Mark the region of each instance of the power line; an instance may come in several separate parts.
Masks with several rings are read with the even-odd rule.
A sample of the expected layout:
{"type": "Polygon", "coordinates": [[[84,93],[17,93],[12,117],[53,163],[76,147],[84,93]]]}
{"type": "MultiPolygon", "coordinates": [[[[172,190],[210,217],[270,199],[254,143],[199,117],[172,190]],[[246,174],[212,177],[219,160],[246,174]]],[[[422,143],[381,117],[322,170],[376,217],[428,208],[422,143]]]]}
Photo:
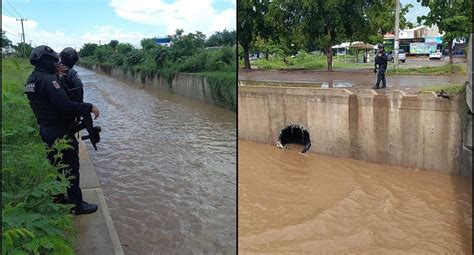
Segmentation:
{"type": "Polygon", "coordinates": [[[6,24],[2,24],[2,26],[4,26],[10,30],[15,31],[16,33],[16,29],[14,29],[8,25],[6,24]]]}
{"type": "Polygon", "coordinates": [[[20,34],[16,35],[10,32],[5,30],[5,32],[11,34],[11,35],[21,37],[21,35],[20,34]]]}
{"type": "Polygon", "coordinates": [[[7,0],[7,2],[13,10],[13,11],[19,15],[21,18],[22,16],[23,15],[19,14],[18,10],[17,12],[16,10],[10,2],[11,1],[7,0]]]}
{"type": "Polygon", "coordinates": [[[17,15],[12,14],[8,9],[6,9],[4,5],[2,5],[3,9],[2,7],[2,11],[6,12],[8,15],[9,16],[13,17],[17,15]]]}

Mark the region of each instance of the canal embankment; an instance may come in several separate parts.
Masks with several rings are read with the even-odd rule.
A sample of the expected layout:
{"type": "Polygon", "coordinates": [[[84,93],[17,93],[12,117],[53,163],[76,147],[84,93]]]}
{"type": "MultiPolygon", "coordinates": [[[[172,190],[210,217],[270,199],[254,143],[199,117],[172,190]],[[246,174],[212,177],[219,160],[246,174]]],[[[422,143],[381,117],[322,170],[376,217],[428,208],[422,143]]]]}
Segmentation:
{"type": "Polygon", "coordinates": [[[202,101],[223,108],[234,111],[236,110],[236,82],[232,84],[228,84],[227,79],[221,79],[221,75],[209,73],[208,74],[188,73],[178,73],[169,78],[161,76],[157,73],[147,73],[143,71],[133,71],[129,69],[125,69],[109,65],[93,64],[94,65],[82,64],[82,67],[111,76],[111,77],[130,81],[146,85],[172,93],[202,101]]]}
{"type": "MultiPolygon", "coordinates": [[[[465,105],[464,94],[447,99],[439,97],[433,92],[425,92],[410,96],[404,91],[392,90],[379,95],[376,90],[366,89],[355,92],[345,89],[330,89],[285,87],[283,82],[280,87],[259,85],[238,86],[238,133],[239,139],[268,143],[276,143],[281,130],[291,124],[301,125],[309,131],[312,143],[311,152],[325,155],[363,160],[370,162],[414,168],[454,175],[461,174],[462,162],[462,130],[465,123],[465,105]]],[[[462,175],[472,175],[471,171],[462,175]]]]}

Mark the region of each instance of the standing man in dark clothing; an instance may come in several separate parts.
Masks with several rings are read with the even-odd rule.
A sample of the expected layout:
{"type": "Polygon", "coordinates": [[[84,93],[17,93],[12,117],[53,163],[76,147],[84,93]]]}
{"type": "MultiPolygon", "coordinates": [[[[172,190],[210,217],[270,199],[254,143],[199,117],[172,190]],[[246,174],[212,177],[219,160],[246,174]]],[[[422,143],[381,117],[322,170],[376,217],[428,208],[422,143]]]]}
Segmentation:
{"type": "Polygon", "coordinates": [[[387,69],[388,55],[385,53],[383,44],[379,43],[378,46],[379,51],[375,58],[374,65],[374,73],[377,73],[377,80],[376,85],[372,88],[377,89],[379,89],[379,85],[382,80],[382,88],[386,88],[386,84],[385,73],[387,69]]]}
{"type": "MultiPolygon", "coordinates": [[[[98,208],[97,205],[88,203],[82,200],[82,193],[79,184],[79,169],[78,142],[73,133],[72,129],[77,116],[93,113],[95,118],[99,117],[99,111],[93,104],[73,101],[69,98],[64,87],[55,75],[59,58],[58,54],[49,47],[43,45],[35,48],[30,55],[30,63],[35,67],[25,86],[25,92],[30,102],[30,105],[40,127],[40,134],[42,139],[48,146],[52,146],[57,139],[67,137],[72,148],[63,151],[62,163],[66,165],[69,171],[67,177],[71,176],[75,177],[70,182],[70,186],[67,191],[67,198],[64,197],[62,202],[75,204],[73,210],[74,214],[86,214],[95,212],[98,208]]],[[[55,152],[53,151],[47,155],[49,160],[53,165],[55,152]]]]}

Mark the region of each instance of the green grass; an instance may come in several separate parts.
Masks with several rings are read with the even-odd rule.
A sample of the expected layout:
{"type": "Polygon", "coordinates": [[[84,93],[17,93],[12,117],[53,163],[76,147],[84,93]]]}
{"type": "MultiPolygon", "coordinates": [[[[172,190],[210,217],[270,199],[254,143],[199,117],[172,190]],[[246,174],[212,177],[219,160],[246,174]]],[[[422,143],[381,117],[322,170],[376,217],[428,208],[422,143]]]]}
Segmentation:
{"type": "Polygon", "coordinates": [[[428,67],[408,68],[398,68],[400,69],[389,68],[387,71],[387,75],[413,75],[424,74],[437,75],[460,74],[466,74],[466,65],[464,64],[444,64],[446,65],[428,67]]]}
{"type": "Polygon", "coordinates": [[[421,92],[434,91],[432,92],[438,93],[442,91],[442,90],[446,92],[448,95],[452,96],[459,95],[465,93],[465,85],[461,84],[443,84],[441,85],[429,86],[421,88],[419,91],[421,92]]]}
{"type": "MultiPolygon", "coordinates": [[[[36,121],[24,92],[24,85],[33,67],[25,59],[3,59],[2,66],[2,200],[2,254],[73,254],[74,229],[72,216],[69,212],[70,206],[60,205],[53,203],[53,196],[66,192],[68,183],[63,174],[59,174],[59,170],[63,165],[52,166],[46,158],[47,150],[40,138],[36,121]]],[[[63,139],[57,144],[56,149],[61,150],[68,146],[63,139]]]]}
{"type": "Polygon", "coordinates": [[[236,72],[203,72],[199,74],[206,78],[209,84],[214,101],[219,105],[233,111],[236,111],[236,89],[237,84],[236,79],[236,72]]]}
{"type": "MultiPolygon", "coordinates": [[[[284,62],[282,57],[269,58],[269,60],[262,58],[255,60],[251,64],[259,69],[272,70],[290,70],[294,69],[317,70],[327,70],[327,61],[326,56],[307,54],[309,53],[300,53],[297,57],[291,58],[290,57],[286,58],[286,62],[284,62]]],[[[348,55],[345,60],[343,56],[335,56],[333,59],[333,69],[348,69],[369,68],[373,67],[373,63],[355,63],[355,56],[348,55]]],[[[239,61],[240,65],[243,66],[243,61],[239,61]]],[[[361,58],[359,55],[360,60],[361,62],[361,58]]]]}

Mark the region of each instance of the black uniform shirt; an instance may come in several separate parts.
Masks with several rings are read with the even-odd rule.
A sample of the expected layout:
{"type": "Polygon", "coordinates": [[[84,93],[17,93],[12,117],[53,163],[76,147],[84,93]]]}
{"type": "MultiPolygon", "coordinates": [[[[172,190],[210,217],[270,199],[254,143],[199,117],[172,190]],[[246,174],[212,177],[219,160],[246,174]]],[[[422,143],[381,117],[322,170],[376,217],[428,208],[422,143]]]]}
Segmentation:
{"type": "Polygon", "coordinates": [[[30,76],[25,86],[25,90],[31,106],[39,124],[48,127],[52,127],[62,129],[69,129],[73,124],[76,116],[81,115],[90,114],[93,105],[89,103],[83,103],[72,101],[68,96],[64,88],[61,84],[56,75],[44,71],[36,67],[30,76]]]}

